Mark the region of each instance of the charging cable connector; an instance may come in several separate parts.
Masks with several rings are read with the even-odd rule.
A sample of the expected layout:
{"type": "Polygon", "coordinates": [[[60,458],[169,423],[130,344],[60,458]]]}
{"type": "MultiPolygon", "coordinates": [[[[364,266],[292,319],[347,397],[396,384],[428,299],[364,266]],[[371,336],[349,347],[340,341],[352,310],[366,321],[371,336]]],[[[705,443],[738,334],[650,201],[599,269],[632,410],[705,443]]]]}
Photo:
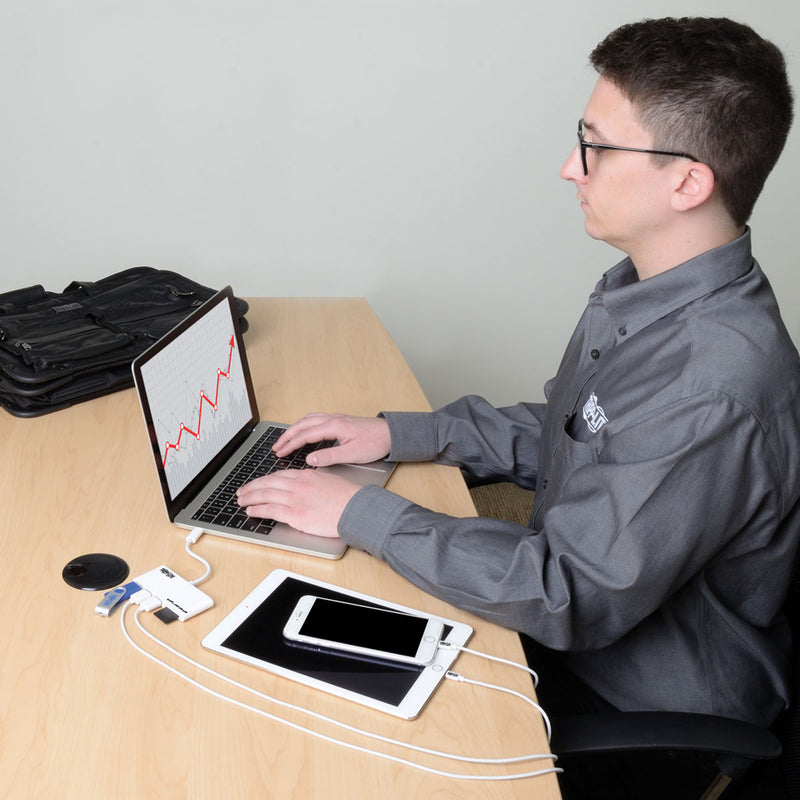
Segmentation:
{"type": "Polygon", "coordinates": [[[145,611],[151,611],[161,606],[164,613],[159,612],[162,621],[171,622],[177,619],[183,622],[213,606],[212,598],[165,566],[163,565],[136,578],[135,582],[143,588],[130,599],[145,611]]]}
{"type": "Polygon", "coordinates": [[[455,645],[445,641],[440,641],[438,647],[441,649],[467,653],[498,663],[513,667],[528,672],[532,677],[535,689],[538,685],[539,679],[537,673],[532,669],[524,664],[495,656],[468,648],[464,646],[455,645]]]}
{"type": "MultiPolygon", "coordinates": [[[[160,599],[152,594],[148,589],[143,588],[131,596],[130,602],[139,606],[143,611],[150,612],[162,606],[162,603],[160,599]]],[[[136,583],[139,583],[138,578],[136,583]]]]}

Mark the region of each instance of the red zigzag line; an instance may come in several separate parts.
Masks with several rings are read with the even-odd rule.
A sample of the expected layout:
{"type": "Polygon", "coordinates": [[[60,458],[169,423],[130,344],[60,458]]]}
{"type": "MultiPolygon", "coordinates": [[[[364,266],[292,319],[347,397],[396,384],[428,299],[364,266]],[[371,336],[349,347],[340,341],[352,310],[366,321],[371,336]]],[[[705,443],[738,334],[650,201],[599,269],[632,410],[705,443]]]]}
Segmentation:
{"type": "Polygon", "coordinates": [[[218,368],[215,395],[213,403],[207,396],[204,391],[200,391],[200,407],[196,429],[192,430],[183,423],[181,423],[179,436],[175,443],[167,442],[166,444],[163,465],[165,468],[167,458],[171,449],[178,451],[184,432],[191,434],[198,440],[200,439],[200,433],[203,409],[203,402],[208,403],[215,411],[217,408],[220,382],[221,378],[229,379],[235,340],[232,334],[230,344],[229,360],[227,370],[224,372],[218,368]]]}

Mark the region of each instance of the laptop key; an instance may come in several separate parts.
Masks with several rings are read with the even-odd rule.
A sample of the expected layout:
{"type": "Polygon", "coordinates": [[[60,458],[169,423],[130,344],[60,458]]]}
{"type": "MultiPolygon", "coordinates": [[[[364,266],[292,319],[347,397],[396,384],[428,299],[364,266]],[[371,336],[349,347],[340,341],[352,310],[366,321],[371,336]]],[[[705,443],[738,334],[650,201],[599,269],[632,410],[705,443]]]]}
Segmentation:
{"type": "Polygon", "coordinates": [[[241,529],[246,531],[255,532],[258,530],[259,526],[264,520],[254,517],[246,517],[244,522],[241,527],[241,529]]]}
{"type": "Polygon", "coordinates": [[[249,518],[245,514],[241,513],[237,513],[231,517],[231,521],[228,525],[228,527],[239,529],[243,529],[249,518]]]}
{"type": "Polygon", "coordinates": [[[264,534],[269,534],[276,523],[275,520],[267,519],[261,519],[257,527],[256,532],[264,534]]]}

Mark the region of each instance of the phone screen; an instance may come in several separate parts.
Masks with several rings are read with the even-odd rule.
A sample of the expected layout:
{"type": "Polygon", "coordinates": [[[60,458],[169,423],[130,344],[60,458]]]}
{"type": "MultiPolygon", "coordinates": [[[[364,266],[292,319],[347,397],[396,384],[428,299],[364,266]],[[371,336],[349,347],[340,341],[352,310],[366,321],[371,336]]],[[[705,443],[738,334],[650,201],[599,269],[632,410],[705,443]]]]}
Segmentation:
{"type": "Polygon", "coordinates": [[[340,602],[317,598],[299,631],[304,636],[401,655],[414,658],[427,625],[427,619],[415,616],[372,607],[340,602]]]}

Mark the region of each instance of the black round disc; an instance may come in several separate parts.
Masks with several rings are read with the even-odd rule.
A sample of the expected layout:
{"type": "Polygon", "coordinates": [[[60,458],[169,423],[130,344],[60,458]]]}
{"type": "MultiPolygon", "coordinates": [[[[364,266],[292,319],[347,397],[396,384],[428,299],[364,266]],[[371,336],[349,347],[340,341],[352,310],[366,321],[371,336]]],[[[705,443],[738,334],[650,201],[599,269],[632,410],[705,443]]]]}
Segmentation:
{"type": "Polygon", "coordinates": [[[63,568],[62,577],[67,584],[75,588],[90,591],[105,590],[116,586],[123,582],[129,573],[129,567],[124,560],[115,555],[100,553],[94,553],[80,556],[74,559],[63,568]]]}

